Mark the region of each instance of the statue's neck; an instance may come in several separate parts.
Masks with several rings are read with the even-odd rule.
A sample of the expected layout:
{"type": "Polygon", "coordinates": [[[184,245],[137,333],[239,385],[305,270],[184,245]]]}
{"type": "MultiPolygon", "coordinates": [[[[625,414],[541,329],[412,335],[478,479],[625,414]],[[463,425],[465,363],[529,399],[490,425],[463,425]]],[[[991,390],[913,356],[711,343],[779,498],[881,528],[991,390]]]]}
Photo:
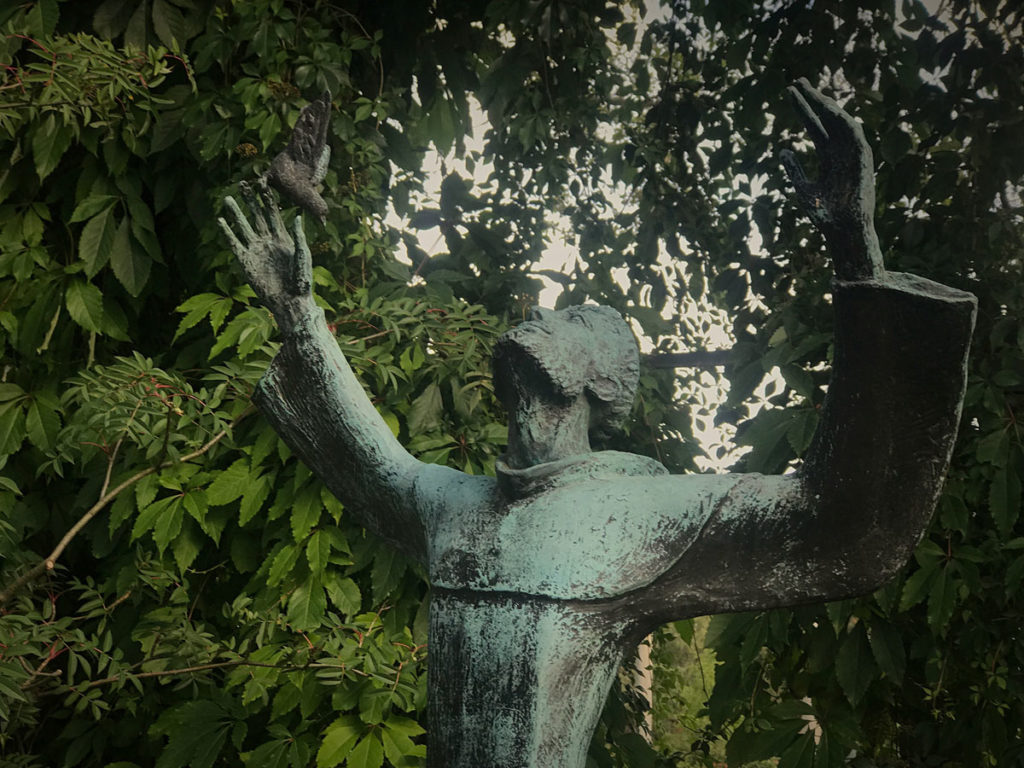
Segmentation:
{"type": "Polygon", "coordinates": [[[520,469],[587,453],[591,451],[588,436],[590,408],[585,396],[581,396],[570,402],[556,403],[541,397],[522,397],[510,411],[509,420],[509,444],[505,459],[510,467],[520,469]]]}

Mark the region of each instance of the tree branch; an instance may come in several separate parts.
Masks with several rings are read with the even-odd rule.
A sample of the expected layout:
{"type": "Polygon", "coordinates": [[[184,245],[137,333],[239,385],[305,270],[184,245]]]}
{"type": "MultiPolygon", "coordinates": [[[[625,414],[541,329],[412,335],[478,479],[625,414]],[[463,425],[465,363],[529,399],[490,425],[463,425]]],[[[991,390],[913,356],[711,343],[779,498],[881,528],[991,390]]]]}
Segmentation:
{"type": "Polygon", "coordinates": [[[675,368],[707,368],[723,366],[727,365],[730,361],[732,353],[732,349],[720,349],[718,350],[701,350],[679,353],[655,353],[642,356],[641,361],[650,368],[660,369],[675,368]]]}
{"type": "Polygon", "coordinates": [[[25,585],[43,573],[54,569],[61,554],[80,531],[100,512],[122,492],[147,476],[168,467],[193,460],[206,453],[225,437],[233,427],[252,412],[255,408],[249,407],[232,422],[230,426],[218,433],[205,444],[196,450],[177,459],[163,462],[136,473],[105,494],[70,528],[50,554],[19,577],[0,593],[0,605],[4,604],[25,585]]]}

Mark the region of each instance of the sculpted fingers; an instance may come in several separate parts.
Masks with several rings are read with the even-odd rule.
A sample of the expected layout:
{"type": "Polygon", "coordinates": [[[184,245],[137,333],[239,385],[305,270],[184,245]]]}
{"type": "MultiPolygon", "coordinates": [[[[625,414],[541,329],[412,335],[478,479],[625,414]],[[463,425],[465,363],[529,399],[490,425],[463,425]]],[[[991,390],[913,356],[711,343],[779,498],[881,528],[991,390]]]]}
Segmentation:
{"type": "Polygon", "coordinates": [[[235,242],[241,240],[246,248],[250,245],[257,239],[257,235],[244,214],[233,197],[227,196],[224,201],[234,220],[235,224],[242,238],[235,238],[235,242]]]}
{"type": "Polygon", "coordinates": [[[266,211],[267,217],[271,231],[275,238],[282,241],[288,241],[288,235],[287,230],[281,217],[277,201],[270,187],[266,176],[260,176],[258,183],[258,188],[259,196],[266,211]]]}
{"type": "Polygon", "coordinates": [[[240,183],[240,190],[253,217],[255,228],[259,235],[265,237],[270,234],[268,225],[266,220],[267,214],[263,202],[251,183],[244,181],[240,183]]]}
{"type": "MultiPolygon", "coordinates": [[[[801,90],[808,91],[812,94],[819,96],[821,95],[810,86],[806,79],[801,78],[795,85],[786,88],[809,135],[819,152],[823,151],[827,144],[829,136],[818,115],[801,90]]],[[[814,102],[814,96],[811,96],[811,101],[814,102]]]]}
{"type": "MultiPolygon", "coordinates": [[[[858,140],[863,142],[863,133],[859,122],[853,118],[834,100],[812,87],[806,78],[801,78],[789,89],[802,115],[809,111],[817,125],[820,126],[826,140],[838,141],[849,140],[858,140]]],[[[815,131],[808,124],[813,139],[815,131]]],[[[808,117],[803,117],[806,125],[808,117]]]]}
{"type": "Polygon", "coordinates": [[[296,287],[300,293],[306,293],[312,290],[312,268],[311,257],[303,227],[301,215],[297,215],[293,222],[292,229],[293,238],[296,245],[295,252],[296,265],[295,270],[296,287]]]}

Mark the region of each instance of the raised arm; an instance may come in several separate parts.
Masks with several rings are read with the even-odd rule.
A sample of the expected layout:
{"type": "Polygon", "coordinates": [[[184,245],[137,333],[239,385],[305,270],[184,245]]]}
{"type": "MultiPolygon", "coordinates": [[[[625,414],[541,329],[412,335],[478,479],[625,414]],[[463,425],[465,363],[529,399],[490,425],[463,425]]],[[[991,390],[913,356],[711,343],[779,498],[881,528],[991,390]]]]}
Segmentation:
{"type": "Polygon", "coordinates": [[[286,443],[367,528],[417,560],[426,561],[424,528],[411,504],[413,484],[422,464],[405,451],[372,405],[328,329],[322,310],[315,305],[311,290],[311,258],[299,216],[288,233],[272,193],[262,180],[254,187],[244,183],[242,188],[251,217],[250,221],[231,197],[224,200],[235,225],[219,220],[254,290],[273,313],[282,332],[281,348],[256,390],[255,399],[264,415],[286,443]]]}
{"type": "Polygon", "coordinates": [[[818,182],[809,182],[790,152],[783,155],[784,164],[810,217],[825,234],[836,272],[833,293],[836,316],[832,378],[817,431],[800,472],[789,476],[740,475],[727,493],[721,494],[702,532],[684,556],[651,587],[652,611],[660,616],[760,609],[803,602],[839,599],[871,591],[886,581],[908,558],[930,521],[950,459],[960,416],[976,302],[973,296],[909,274],[885,272],[873,225],[874,192],[871,153],[859,125],[833,101],[801,81],[791,91],[822,162],[818,182]]]}

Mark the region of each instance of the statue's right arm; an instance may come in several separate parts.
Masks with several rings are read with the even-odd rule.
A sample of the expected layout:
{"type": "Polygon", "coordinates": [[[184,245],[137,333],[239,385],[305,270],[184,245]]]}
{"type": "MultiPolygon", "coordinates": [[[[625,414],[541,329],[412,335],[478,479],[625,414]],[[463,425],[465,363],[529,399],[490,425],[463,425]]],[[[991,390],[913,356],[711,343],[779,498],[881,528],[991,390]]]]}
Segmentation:
{"type": "Polygon", "coordinates": [[[254,398],[262,412],[283,440],[367,528],[419,562],[425,561],[425,530],[411,502],[414,482],[423,464],[406,452],[367,397],[328,328],[322,309],[316,306],[311,293],[311,259],[299,217],[290,232],[284,225],[271,192],[262,183],[257,190],[245,184],[242,189],[250,210],[251,222],[231,197],[224,202],[234,221],[233,227],[222,219],[221,224],[252,286],[277,319],[282,335],[281,348],[258,386],[254,398]]]}
{"type": "Polygon", "coordinates": [[[836,319],[832,375],[817,429],[799,472],[785,476],[733,475],[731,485],[717,493],[701,529],[684,555],[649,591],[661,610],[707,613],[760,609],[851,597],[877,589],[905,563],[928,526],[951,458],[966,384],[967,358],[977,305],[973,295],[915,276],[885,270],[873,225],[874,183],[872,156],[859,124],[834,102],[801,80],[791,91],[821,160],[818,181],[808,181],[791,153],[783,161],[811,219],[824,232],[837,274],[831,290],[836,319]]]}

